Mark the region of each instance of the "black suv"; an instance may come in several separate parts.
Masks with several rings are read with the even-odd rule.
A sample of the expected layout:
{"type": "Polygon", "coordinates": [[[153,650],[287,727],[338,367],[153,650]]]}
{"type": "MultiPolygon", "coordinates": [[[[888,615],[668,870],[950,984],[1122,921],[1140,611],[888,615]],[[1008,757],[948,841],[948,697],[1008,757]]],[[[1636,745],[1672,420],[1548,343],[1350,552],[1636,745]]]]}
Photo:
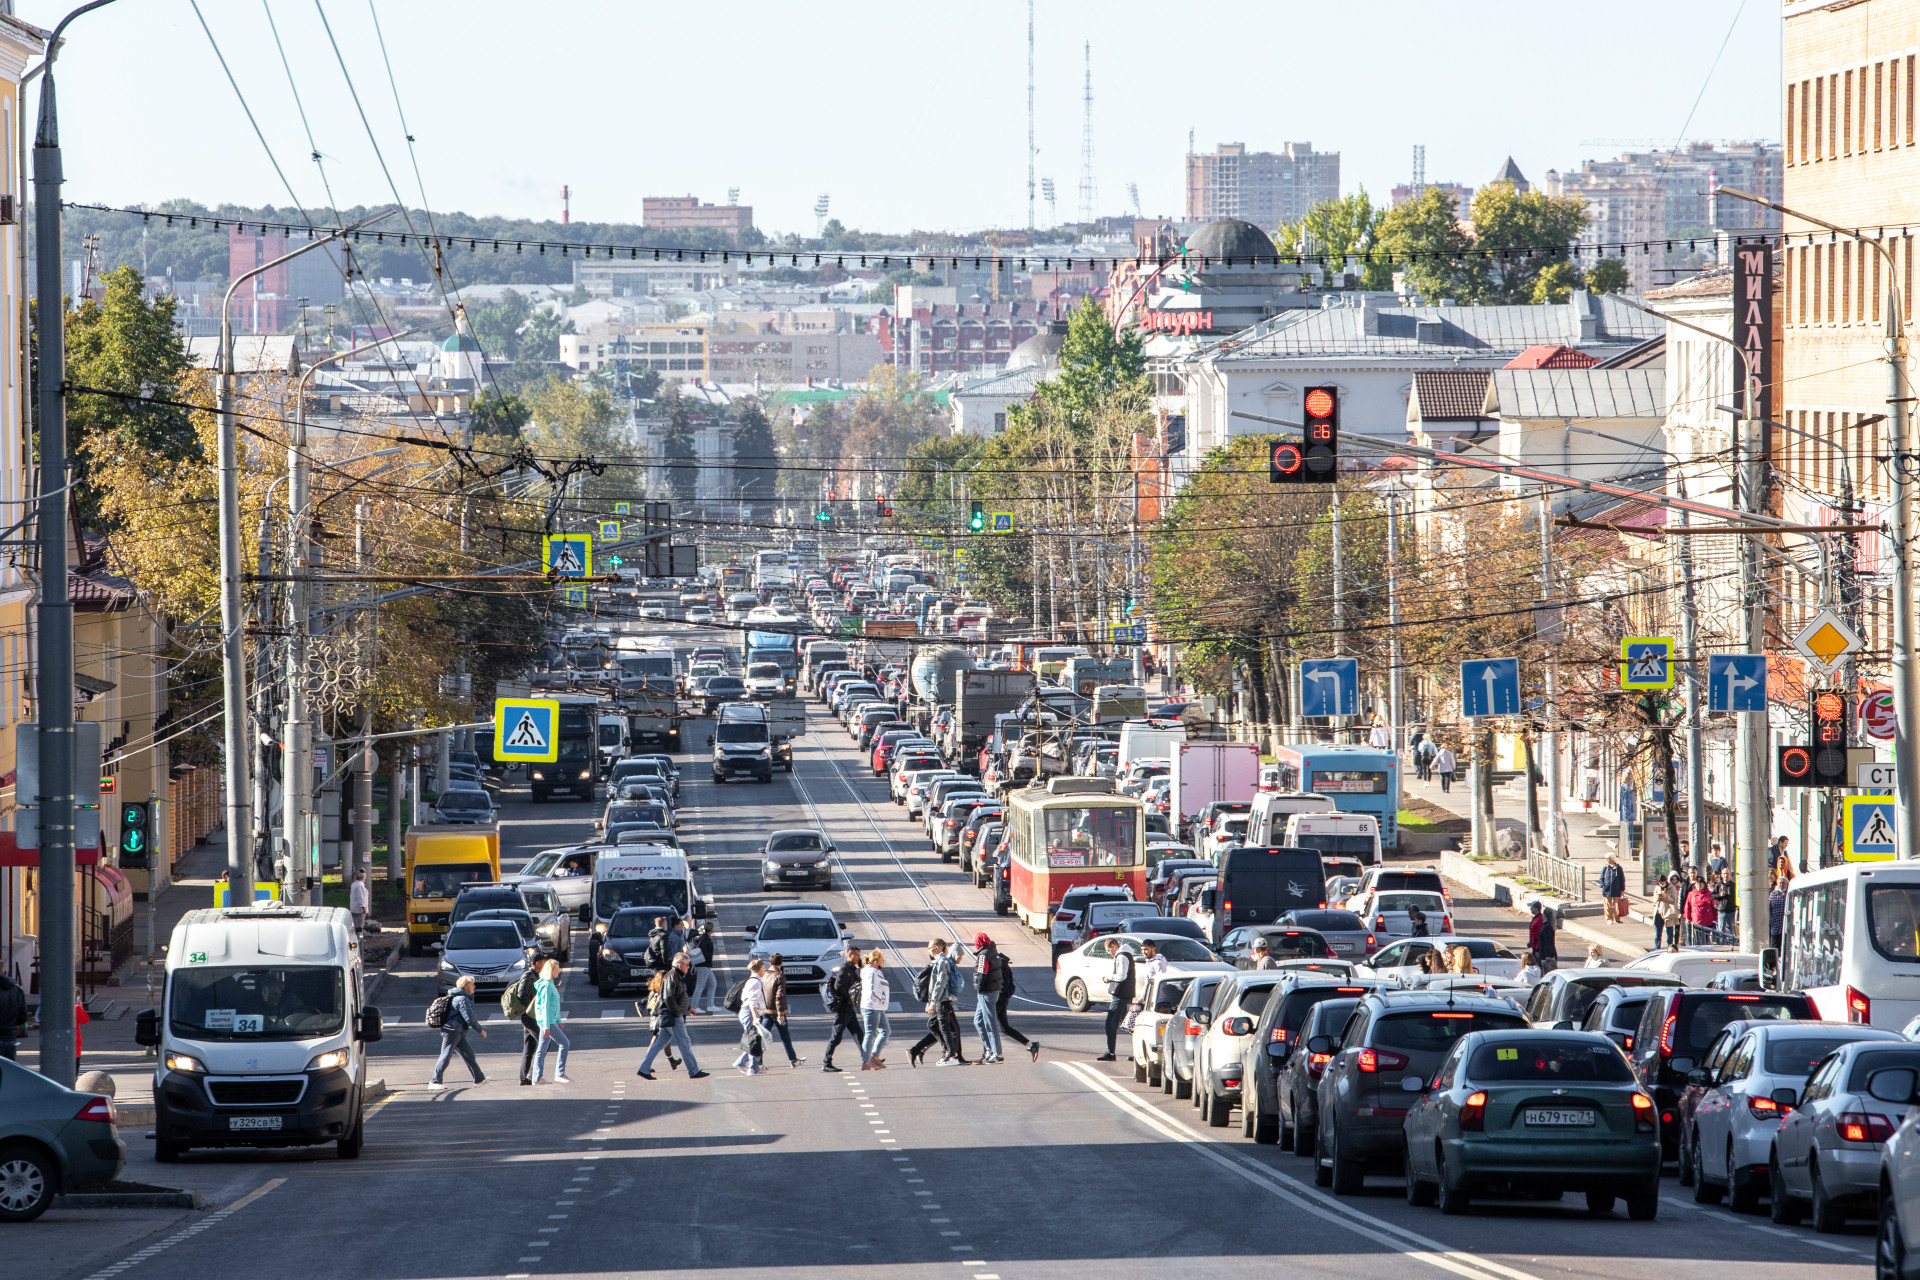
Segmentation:
{"type": "Polygon", "coordinates": [[[1525,1017],[1506,1000],[1458,993],[1372,993],[1361,999],[1336,1045],[1323,1036],[1307,1042],[1307,1050],[1332,1054],[1319,1083],[1315,1182],[1341,1195],[1360,1194],[1368,1164],[1383,1159],[1398,1161],[1404,1152],[1404,1120],[1413,1097],[1425,1090],[1456,1041],[1472,1031],[1529,1029],[1525,1017]]]}
{"type": "Polygon", "coordinates": [[[1262,1144],[1276,1143],[1283,1135],[1284,1122],[1276,1084],[1296,1050],[1297,1035],[1312,1009],[1327,1001],[1348,1000],[1350,1011],[1361,996],[1374,989],[1373,984],[1346,984],[1318,974],[1304,973],[1287,976],[1268,998],[1253,1033],[1242,1049],[1241,1101],[1243,1134],[1262,1144]]]}
{"type": "Polygon", "coordinates": [[[1641,1016],[1647,1003],[1656,999],[1663,1003],[1671,993],[1671,988],[1614,986],[1601,991],[1576,1029],[1607,1035],[1630,1059],[1641,1016]]]}
{"type": "Polygon", "coordinates": [[[1652,998],[1643,1009],[1629,1061],[1644,1088],[1652,1095],[1659,1113],[1663,1160],[1674,1161],[1680,1156],[1677,1105],[1692,1072],[1728,1023],[1741,1020],[1817,1020],[1819,1016],[1808,997],[1796,994],[1713,991],[1687,988],[1674,991],[1664,999],[1652,998]]]}
{"type": "Polygon", "coordinates": [[[594,944],[598,950],[595,974],[598,996],[609,999],[623,986],[644,985],[650,982],[654,971],[647,963],[645,955],[654,921],[661,911],[653,907],[631,907],[618,910],[609,918],[607,930],[594,944]]]}

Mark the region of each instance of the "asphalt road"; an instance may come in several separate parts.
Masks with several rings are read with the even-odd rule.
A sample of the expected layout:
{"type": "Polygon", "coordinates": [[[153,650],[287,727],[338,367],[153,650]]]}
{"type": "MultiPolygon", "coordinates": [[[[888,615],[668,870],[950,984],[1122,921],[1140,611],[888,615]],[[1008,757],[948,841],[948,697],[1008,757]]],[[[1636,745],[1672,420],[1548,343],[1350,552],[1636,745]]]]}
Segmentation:
{"type": "MultiPolygon", "coordinates": [[[[566,987],[573,1085],[517,1086],[518,1026],[498,1023],[480,1048],[487,1084],[425,1090],[437,1037],[420,1022],[433,990],[429,959],[404,962],[380,996],[389,1021],[377,1072],[400,1089],[371,1114],[363,1158],[343,1163],[330,1148],[284,1153],[193,1153],[180,1165],[158,1167],[135,1131],[127,1178],[201,1189],[208,1211],[160,1213],[58,1211],[0,1236],[0,1276],[201,1279],[230,1276],[389,1277],[774,1274],[951,1276],[961,1280],[1054,1276],[1246,1276],[1275,1263],[1300,1276],[1449,1276],[1459,1280],[1724,1280],[1725,1275],[1810,1277],[1871,1265],[1868,1227],[1834,1238],[1695,1206],[1669,1178],[1657,1222],[1588,1218],[1578,1196],[1553,1204],[1479,1204],[1463,1219],[1405,1205],[1397,1178],[1373,1178],[1366,1196],[1342,1200],[1313,1187],[1306,1161],[1201,1124],[1190,1105],[1133,1084],[1128,1063],[1098,1064],[1100,1015],[1068,1015],[1053,995],[1045,947],[992,908],[956,870],[937,861],[832,720],[819,716],[789,779],[714,787],[698,760],[687,764],[683,834],[702,891],[718,898],[725,967],[737,971],[746,946],[740,932],[761,906],[755,850],[773,826],[825,824],[841,849],[836,888],[824,896],[861,942],[915,955],[930,937],[991,933],[1019,965],[1014,1021],[1046,1045],[1038,1063],[909,1070],[901,1043],[887,1072],[823,1074],[818,1066],[828,1024],[811,992],[795,993],[795,1040],[807,1063],[746,1078],[728,1069],[738,1032],[731,1019],[695,1019],[693,1034],[708,1080],[662,1071],[651,1084],[632,1074],[646,1037],[629,996],[602,1002],[584,980],[582,938],[566,987]]],[[[504,807],[506,862],[585,834],[593,806],[568,801],[533,807],[522,792],[504,807]]],[[[1484,905],[1461,904],[1460,927],[1517,936],[1519,922],[1484,905]]],[[[901,1013],[893,1030],[916,1038],[920,1018],[901,1013]]]]}

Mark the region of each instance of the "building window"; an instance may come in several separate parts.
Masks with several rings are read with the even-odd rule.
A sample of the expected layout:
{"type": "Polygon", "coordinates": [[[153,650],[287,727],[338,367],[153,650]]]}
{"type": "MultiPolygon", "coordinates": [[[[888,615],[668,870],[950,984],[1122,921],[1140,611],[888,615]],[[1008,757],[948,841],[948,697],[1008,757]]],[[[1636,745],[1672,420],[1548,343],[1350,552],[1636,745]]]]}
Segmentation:
{"type": "Polygon", "coordinates": [[[1828,158],[1838,158],[1839,96],[1839,75],[1831,75],[1827,77],[1827,126],[1826,133],[1828,158]]]}
{"type": "Polygon", "coordinates": [[[1854,145],[1853,107],[1854,97],[1854,72],[1850,69],[1844,73],[1844,90],[1842,123],[1843,143],[1843,154],[1851,155],[1854,145]]]}
{"type": "Polygon", "coordinates": [[[1873,149],[1877,151],[1882,149],[1882,132],[1884,63],[1876,63],[1873,68],[1874,86],[1874,115],[1872,135],[1873,149]]]}
{"type": "Polygon", "coordinates": [[[995,412],[993,416],[994,424],[994,429],[996,433],[1004,431],[1007,421],[1007,414],[1004,412],[995,412]]]}

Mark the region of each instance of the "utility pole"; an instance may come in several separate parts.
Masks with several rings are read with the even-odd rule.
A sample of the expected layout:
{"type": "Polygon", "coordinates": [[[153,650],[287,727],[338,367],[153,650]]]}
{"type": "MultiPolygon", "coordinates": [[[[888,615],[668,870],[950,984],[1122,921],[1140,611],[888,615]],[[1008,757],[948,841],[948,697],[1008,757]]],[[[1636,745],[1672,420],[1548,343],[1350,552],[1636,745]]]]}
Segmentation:
{"type": "MultiPolygon", "coordinates": [[[[1337,658],[1346,654],[1346,627],[1343,596],[1343,561],[1340,494],[1337,478],[1332,489],[1331,512],[1332,563],[1332,592],[1334,631],[1334,653],[1337,658]]],[[[1332,721],[1334,728],[1334,742],[1345,741],[1348,722],[1347,717],[1335,717],[1332,721]]]]}
{"type": "Polygon", "coordinates": [[[1387,534],[1390,688],[1389,727],[1392,738],[1392,749],[1397,758],[1405,747],[1404,675],[1398,631],[1400,623],[1400,614],[1397,584],[1398,568],[1398,492],[1391,491],[1386,495],[1387,515],[1387,534]]]}
{"type": "MultiPolygon", "coordinates": [[[[1551,857],[1564,858],[1566,853],[1561,836],[1562,814],[1562,789],[1560,775],[1560,736],[1556,727],[1558,719],[1557,686],[1557,647],[1560,637],[1556,634],[1549,640],[1545,660],[1545,696],[1543,708],[1542,751],[1544,758],[1542,772],[1548,803],[1544,847],[1551,857]]],[[[1542,484],[1540,493],[1539,516],[1541,568],[1541,598],[1544,606],[1552,609],[1553,585],[1551,526],[1551,504],[1547,485],[1542,484]]]]}

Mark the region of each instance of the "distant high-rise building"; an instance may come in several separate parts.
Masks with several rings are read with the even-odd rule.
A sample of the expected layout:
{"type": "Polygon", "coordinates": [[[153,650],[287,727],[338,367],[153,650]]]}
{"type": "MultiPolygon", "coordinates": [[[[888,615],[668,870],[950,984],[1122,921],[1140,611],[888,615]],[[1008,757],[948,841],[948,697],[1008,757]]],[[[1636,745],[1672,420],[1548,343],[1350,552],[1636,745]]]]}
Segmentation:
{"type": "Polygon", "coordinates": [[[1222,143],[1213,154],[1189,154],[1186,159],[1188,221],[1207,222],[1225,218],[1243,219],[1271,232],[1283,223],[1297,221],[1316,203],[1340,198],[1340,152],[1315,152],[1309,142],[1288,142],[1280,152],[1249,152],[1244,143],[1222,143]]]}
{"type": "Polygon", "coordinates": [[[1390,192],[1391,206],[1397,206],[1415,199],[1427,189],[1438,189],[1449,193],[1454,198],[1458,218],[1465,219],[1469,217],[1471,204],[1475,189],[1469,186],[1445,182],[1426,182],[1418,189],[1411,183],[1394,186],[1390,192]]]}

